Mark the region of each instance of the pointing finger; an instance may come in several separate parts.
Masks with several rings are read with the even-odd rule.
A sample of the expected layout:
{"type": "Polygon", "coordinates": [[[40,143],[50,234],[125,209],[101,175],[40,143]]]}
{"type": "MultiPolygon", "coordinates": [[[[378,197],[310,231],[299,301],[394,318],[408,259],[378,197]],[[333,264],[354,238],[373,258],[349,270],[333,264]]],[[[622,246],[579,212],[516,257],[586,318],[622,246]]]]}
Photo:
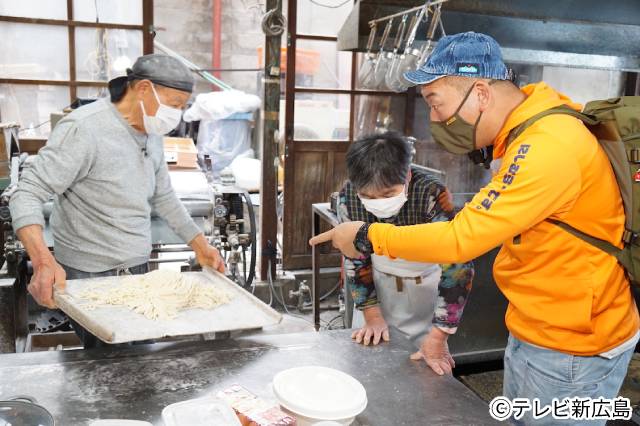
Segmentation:
{"type": "Polygon", "coordinates": [[[334,231],[333,229],[330,230],[325,232],[314,237],[309,240],[309,244],[312,245],[317,245],[326,242],[330,241],[333,239],[334,231]]]}

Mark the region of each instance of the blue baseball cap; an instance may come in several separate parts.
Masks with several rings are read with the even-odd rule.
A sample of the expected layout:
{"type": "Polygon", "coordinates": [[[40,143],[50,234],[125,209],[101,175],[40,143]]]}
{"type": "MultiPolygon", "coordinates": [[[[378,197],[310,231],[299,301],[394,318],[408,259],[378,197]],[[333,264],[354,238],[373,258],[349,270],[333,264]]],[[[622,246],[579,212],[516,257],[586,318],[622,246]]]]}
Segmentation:
{"type": "Polygon", "coordinates": [[[428,84],[440,78],[448,76],[456,76],[482,78],[486,78],[498,80],[510,80],[510,73],[503,61],[500,47],[496,40],[486,34],[471,32],[466,32],[443,37],[439,41],[425,63],[416,70],[407,72],[403,75],[407,80],[416,85],[428,84]]]}

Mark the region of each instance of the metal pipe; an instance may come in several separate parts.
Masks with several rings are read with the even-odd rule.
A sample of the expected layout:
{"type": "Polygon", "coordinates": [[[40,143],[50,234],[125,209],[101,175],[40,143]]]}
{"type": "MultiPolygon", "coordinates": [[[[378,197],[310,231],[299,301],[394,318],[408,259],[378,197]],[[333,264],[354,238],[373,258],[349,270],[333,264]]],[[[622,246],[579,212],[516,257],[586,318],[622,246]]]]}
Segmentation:
{"type": "Polygon", "coordinates": [[[258,72],[262,71],[262,68],[202,68],[198,70],[200,71],[204,71],[217,73],[224,72],[258,72]]]}
{"type": "MultiPolygon", "coordinates": [[[[212,68],[221,68],[221,32],[222,0],[213,0],[212,38],[213,38],[212,43],[212,68]]],[[[220,78],[220,72],[214,72],[215,78],[220,78]]]]}
{"type": "Polygon", "coordinates": [[[200,71],[200,68],[179,54],[158,41],[154,39],[154,46],[165,53],[177,59],[190,69],[195,72],[207,81],[215,85],[224,90],[232,90],[232,87],[217,78],[211,74],[205,71],[200,71]]]}
{"type": "Polygon", "coordinates": [[[191,260],[189,259],[150,259],[149,258],[148,263],[152,264],[169,263],[176,263],[180,262],[187,263],[191,260]]]}
{"type": "Polygon", "coordinates": [[[412,13],[418,11],[423,8],[428,7],[439,5],[444,3],[449,0],[432,0],[421,6],[414,7],[410,9],[380,18],[375,19],[368,22],[369,26],[372,27],[378,23],[383,22],[412,13]]]}
{"type": "Polygon", "coordinates": [[[157,253],[165,253],[186,252],[193,252],[193,249],[187,246],[183,247],[166,247],[154,249],[153,248],[152,252],[157,253]]]}

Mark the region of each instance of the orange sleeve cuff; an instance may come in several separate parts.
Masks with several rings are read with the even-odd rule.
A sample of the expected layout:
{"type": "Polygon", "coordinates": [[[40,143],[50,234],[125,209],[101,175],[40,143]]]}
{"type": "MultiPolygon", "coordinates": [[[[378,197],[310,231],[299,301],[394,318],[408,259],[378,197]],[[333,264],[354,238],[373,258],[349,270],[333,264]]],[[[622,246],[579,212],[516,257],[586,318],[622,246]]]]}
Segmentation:
{"type": "Polygon", "coordinates": [[[388,249],[386,245],[386,241],[388,232],[395,226],[391,224],[381,223],[374,223],[369,226],[368,231],[368,238],[372,245],[375,254],[380,255],[391,257],[388,252],[388,249]]]}

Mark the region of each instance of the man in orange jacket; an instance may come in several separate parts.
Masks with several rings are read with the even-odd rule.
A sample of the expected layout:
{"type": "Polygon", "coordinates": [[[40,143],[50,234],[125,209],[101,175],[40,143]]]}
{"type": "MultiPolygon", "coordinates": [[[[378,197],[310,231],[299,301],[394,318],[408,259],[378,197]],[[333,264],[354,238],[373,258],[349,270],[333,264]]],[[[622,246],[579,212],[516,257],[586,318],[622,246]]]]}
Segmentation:
{"type": "MultiPolygon", "coordinates": [[[[552,404],[553,398],[590,397],[613,398],[617,396],[640,333],[640,321],[625,272],[615,258],[571,235],[547,220],[563,221],[586,233],[621,247],[624,224],[624,212],[617,183],[605,152],[582,122],[568,115],[549,115],[537,121],[509,143],[509,136],[513,129],[540,112],[563,104],[578,110],[580,106],[542,82],[519,89],[511,82],[497,43],[490,36],[469,32],[442,38],[423,67],[404,76],[421,87],[421,93],[430,107],[430,128],[435,141],[451,152],[461,154],[492,145],[494,158],[502,161],[497,174],[452,221],[400,227],[384,224],[345,223],[311,241],[314,245],[329,240],[348,257],[357,256],[358,251],[422,262],[447,263],[466,262],[497,246],[503,245],[494,265],[494,280],[510,302],[505,318],[511,336],[505,353],[504,393],[507,398],[539,398],[542,405],[552,404]]],[[[528,424],[535,421],[530,412],[523,419],[528,424]]],[[[559,422],[549,416],[535,422],[559,422]]]]}

